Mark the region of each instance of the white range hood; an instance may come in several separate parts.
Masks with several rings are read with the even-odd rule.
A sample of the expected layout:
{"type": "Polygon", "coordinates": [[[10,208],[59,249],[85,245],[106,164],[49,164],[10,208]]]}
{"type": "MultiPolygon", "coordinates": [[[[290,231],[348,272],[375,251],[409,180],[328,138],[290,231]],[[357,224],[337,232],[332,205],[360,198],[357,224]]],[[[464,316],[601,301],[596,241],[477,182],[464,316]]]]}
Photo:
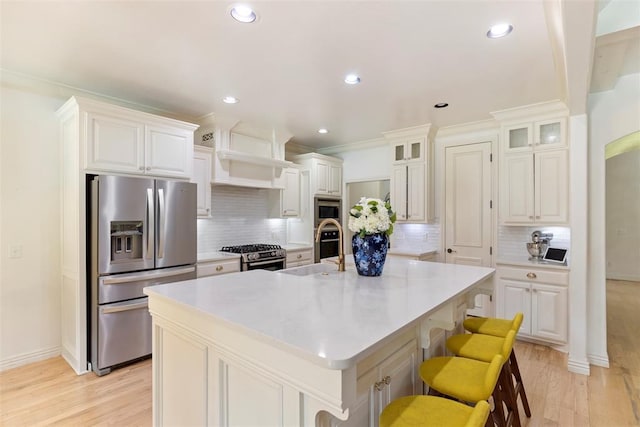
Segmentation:
{"type": "Polygon", "coordinates": [[[283,188],[281,177],[284,169],[293,164],[285,159],[285,144],[292,136],[288,131],[281,129],[261,127],[241,122],[234,119],[224,118],[210,114],[199,121],[201,125],[196,135],[196,141],[206,145],[213,145],[214,151],[212,170],[212,184],[220,184],[259,188],[267,188],[274,189],[283,188]]]}

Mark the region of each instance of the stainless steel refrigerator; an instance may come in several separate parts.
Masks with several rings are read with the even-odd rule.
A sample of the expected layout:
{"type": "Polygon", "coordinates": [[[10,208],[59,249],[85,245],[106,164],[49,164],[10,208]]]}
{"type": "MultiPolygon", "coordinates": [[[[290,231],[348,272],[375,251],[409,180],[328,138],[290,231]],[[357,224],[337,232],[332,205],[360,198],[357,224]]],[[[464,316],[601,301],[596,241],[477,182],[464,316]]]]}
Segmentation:
{"type": "Polygon", "coordinates": [[[196,278],[197,243],[196,208],[196,184],[185,182],[115,176],[94,176],[90,188],[91,208],[88,216],[91,232],[89,269],[91,278],[90,301],[90,358],[93,371],[100,375],[108,374],[113,367],[151,354],[151,317],[148,311],[147,299],[142,290],[148,286],[196,278]]]}

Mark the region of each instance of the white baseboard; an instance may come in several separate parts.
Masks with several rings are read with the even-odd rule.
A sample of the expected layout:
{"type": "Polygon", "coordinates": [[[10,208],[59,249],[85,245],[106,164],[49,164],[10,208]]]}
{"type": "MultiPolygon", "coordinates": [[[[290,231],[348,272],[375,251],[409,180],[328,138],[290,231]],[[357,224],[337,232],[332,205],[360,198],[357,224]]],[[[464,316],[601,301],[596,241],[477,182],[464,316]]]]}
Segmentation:
{"type": "Polygon", "coordinates": [[[61,354],[61,350],[59,346],[53,347],[19,355],[0,361],[0,372],[17,367],[38,361],[58,356],[61,354]]]}
{"type": "Polygon", "coordinates": [[[569,359],[568,362],[567,366],[569,371],[572,372],[584,375],[590,375],[590,366],[588,361],[580,361],[569,359]]]}
{"type": "Polygon", "coordinates": [[[608,355],[603,356],[597,355],[587,355],[590,364],[601,367],[609,368],[610,367],[609,362],[608,355]]]}
{"type": "Polygon", "coordinates": [[[82,375],[88,373],[89,371],[87,366],[80,363],[78,361],[75,357],[63,348],[61,355],[70,366],[76,373],[78,375],[82,375]]]}
{"type": "Polygon", "coordinates": [[[630,281],[635,281],[640,282],[640,276],[634,275],[623,274],[613,273],[607,273],[606,275],[606,279],[609,280],[630,281]]]}

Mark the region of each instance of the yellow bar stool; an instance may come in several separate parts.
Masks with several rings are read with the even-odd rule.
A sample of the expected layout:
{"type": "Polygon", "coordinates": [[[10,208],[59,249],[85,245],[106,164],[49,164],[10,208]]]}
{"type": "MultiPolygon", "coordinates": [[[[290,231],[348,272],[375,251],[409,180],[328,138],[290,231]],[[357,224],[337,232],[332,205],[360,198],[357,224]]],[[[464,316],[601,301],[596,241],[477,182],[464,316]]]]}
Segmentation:
{"type": "Polygon", "coordinates": [[[380,427],[480,427],[485,426],[489,416],[490,410],[489,404],[485,401],[478,401],[474,408],[464,404],[440,397],[419,395],[421,396],[408,396],[396,399],[386,406],[380,415],[379,422],[380,427]]]}
{"type": "MultiPolygon", "coordinates": [[[[464,329],[474,334],[479,334],[504,338],[510,330],[518,331],[521,325],[523,318],[523,313],[517,313],[513,320],[494,318],[474,317],[466,319],[463,323],[464,329]]],[[[515,380],[515,385],[514,390],[516,398],[520,398],[527,417],[531,417],[531,413],[514,349],[509,356],[509,368],[515,380]]],[[[458,354],[455,350],[449,349],[455,354],[458,354]]],[[[474,357],[467,353],[467,357],[474,357]]]]}
{"type": "MultiPolygon", "coordinates": [[[[488,363],[491,361],[495,354],[500,354],[506,362],[511,354],[517,330],[511,329],[506,338],[477,334],[467,334],[455,335],[449,338],[446,343],[448,350],[457,356],[471,359],[488,363]]],[[[509,363],[505,362],[502,367],[497,385],[499,398],[494,397],[494,401],[495,405],[504,405],[506,410],[501,411],[504,417],[501,424],[505,426],[520,426],[520,422],[518,410],[517,399],[509,363]]],[[[517,322],[517,327],[521,322],[522,318],[521,315],[517,322]]]]}
{"type": "MultiPolygon", "coordinates": [[[[451,397],[464,402],[473,402],[486,401],[493,396],[495,402],[501,402],[501,398],[497,384],[503,364],[505,359],[499,354],[495,354],[490,363],[459,357],[435,357],[423,362],[420,367],[420,375],[423,381],[430,387],[429,394],[438,394],[451,397]]],[[[504,421],[503,405],[496,403],[492,412],[493,420],[497,425],[502,425],[504,421]]]]}
{"type": "Polygon", "coordinates": [[[492,355],[489,362],[460,357],[437,357],[423,362],[420,368],[420,375],[423,380],[430,388],[429,393],[433,394],[432,390],[445,395],[467,402],[486,400],[492,395],[494,402],[492,416],[495,424],[499,426],[513,425],[520,427],[519,419],[515,405],[515,397],[510,394],[511,388],[501,381],[503,366],[506,361],[514,343],[516,331],[509,331],[503,340],[501,349],[492,355]],[[504,406],[509,411],[505,417],[504,406]],[[497,359],[500,364],[495,364],[497,359]]]}

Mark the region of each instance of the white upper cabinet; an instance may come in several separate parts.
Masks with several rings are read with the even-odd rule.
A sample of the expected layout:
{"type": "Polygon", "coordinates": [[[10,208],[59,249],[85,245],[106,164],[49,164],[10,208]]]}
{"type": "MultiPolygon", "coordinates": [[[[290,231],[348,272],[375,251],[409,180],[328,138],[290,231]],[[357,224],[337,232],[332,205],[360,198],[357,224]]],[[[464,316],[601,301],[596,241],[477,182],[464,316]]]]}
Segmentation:
{"type": "Polygon", "coordinates": [[[80,126],[86,128],[86,133],[81,133],[81,148],[85,153],[84,169],[90,172],[108,172],[189,179],[191,175],[193,152],[193,133],[197,126],[191,124],[94,101],[74,98],[77,104],[77,110],[80,120],[80,126]]]}
{"type": "Polygon", "coordinates": [[[310,186],[311,188],[311,196],[319,195],[341,197],[342,193],[342,166],[343,160],[315,153],[309,153],[296,156],[294,161],[310,170],[311,178],[310,186]]]}
{"type": "Polygon", "coordinates": [[[211,178],[212,156],[213,149],[208,147],[198,146],[194,146],[193,171],[192,182],[197,183],[197,216],[200,218],[207,218],[211,216],[211,178]]]}
{"type": "Polygon", "coordinates": [[[396,142],[392,143],[393,156],[393,164],[400,164],[406,162],[420,162],[424,160],[424,138],[418,138],[412,140],[396,142]]]}
{"type": "Polygon", "coordinates": [[[566,118],[554,118],[545,120],[513,125],[508,125],[503,128],[503,138],[505,142],[503,148],[506,153],[514,152],[561,148],[566,147],[566,118]]]}
{"type": "Polygon", "coordinates": [[[390,195],[392,207],[397,215],[397,221],[404,222],[424,223],[432,220],[434,216],[433,144],[430,124],[411,128],[383,133],[390,142],[392,154],[391,194],[390,195]]]}
{"type": "Polygon", "coordinates": [[[566,123],[568,111],[563,103],[551,102],[492,114],[502,123],[502,132],[500,162],[500,205],[499,216],[501,224],[512,225],[531,225],[535,224],[564,225],[568,223],[568,192],[569,182],[568,149],[566,123]]]}

